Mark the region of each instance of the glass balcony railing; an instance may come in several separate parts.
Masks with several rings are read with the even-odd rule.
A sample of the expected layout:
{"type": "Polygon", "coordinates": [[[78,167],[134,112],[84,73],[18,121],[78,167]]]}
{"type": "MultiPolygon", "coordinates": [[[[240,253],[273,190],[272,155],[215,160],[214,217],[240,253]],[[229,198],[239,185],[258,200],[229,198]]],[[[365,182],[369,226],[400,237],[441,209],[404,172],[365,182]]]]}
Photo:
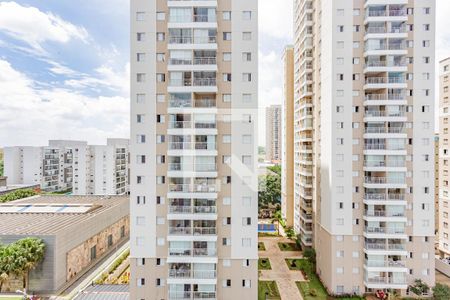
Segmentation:
{"type": "Polygon", "coordinates": [[[364,182],[368,184],[405,184],[406,182],[405,178],[399,178],[391,177],[393,178],[386,177],[382,177],[366,176],[364,182]]]}
{"type": "Polygon", "coordinates": [[[405,234],[405,228],[400,228],[402,227],[397,228],[393,227],[376,227],[366,226],[364,230],[366,233],[375,234],[405,234]]]}

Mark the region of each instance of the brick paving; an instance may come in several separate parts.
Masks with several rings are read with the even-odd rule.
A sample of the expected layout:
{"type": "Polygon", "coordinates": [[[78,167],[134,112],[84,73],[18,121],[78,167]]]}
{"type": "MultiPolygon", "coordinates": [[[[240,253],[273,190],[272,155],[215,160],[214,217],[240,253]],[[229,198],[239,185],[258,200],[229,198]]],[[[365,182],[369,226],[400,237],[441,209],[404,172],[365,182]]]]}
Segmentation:
{"type": "Polygon", "coordinates": [[[285,237],[260,237],[258,242],[263,242],[266,250],[264,251],[259,251],[259,258],[269,258],[272,270],[261,270],[259,279],[263,281],[276,281],[281,296],[281,300],[293,300],[302,299],[301,295],[295,283],[297,281],[306,281],[300,271],[294,271],[289,269],[285,261],[286,258],[302,258],[302,253],[297,251],[281,251],[278,246],[278,242],[293,242],[285,237]]]}

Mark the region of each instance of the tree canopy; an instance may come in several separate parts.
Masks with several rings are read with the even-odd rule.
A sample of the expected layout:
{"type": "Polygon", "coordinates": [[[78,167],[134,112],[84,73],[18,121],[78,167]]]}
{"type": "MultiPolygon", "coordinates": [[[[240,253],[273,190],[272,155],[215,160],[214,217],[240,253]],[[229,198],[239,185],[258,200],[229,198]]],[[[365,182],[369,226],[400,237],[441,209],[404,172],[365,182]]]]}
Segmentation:
{"type": "Polygon", "coordinates": [[[7,245],[0,245],[0,293],[3,286],[9,279],[16,277],[22,277],[23,288],[27,288],[28,286],[29,273],[39,265],[44,259],[46,246],[43,240],[38,238],[28,237],[7,245]]]}

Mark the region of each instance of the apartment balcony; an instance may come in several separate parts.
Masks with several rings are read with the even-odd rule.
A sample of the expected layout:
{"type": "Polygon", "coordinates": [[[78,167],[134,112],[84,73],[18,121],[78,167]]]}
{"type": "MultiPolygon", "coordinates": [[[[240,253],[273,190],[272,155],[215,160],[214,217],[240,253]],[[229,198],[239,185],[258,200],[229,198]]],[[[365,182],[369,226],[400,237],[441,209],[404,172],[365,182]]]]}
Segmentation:
{"type": "Polygon", "coordinates": [[[216,248],[170,248],[169,246],[169,256],[180,257],[215,257],[217,256],[217,252],[216,248]]]}
{"type": "Polygon", "coordinates": [[[371,268],[393,268],[406,269],[406,263],[405,261],[397,260],[367,260],[366,258],[365,263],[364,263],[366,267],[371,268]]]}
{"type": "Polygon", "coordinates": [[[167,217],[168,220],[181,220],[185,219],[198,220],[217,220],[217,210],[216,206],[169,206],[168,210],[169,210],[167,217]]]}
{"type": "Polygon", "coordinates": [[[405,42],[397,43],[381,43],[376,45],[372,45],[369,43],[367,43],[371,40],[367,40],[365,45],[364,52],[364,57],[378,56],[393,55],[397,55],[402,56],[407,55],[408,51],[408,49],[405,42]]]}
{"type": "Polygon", "coordinates": [[[391,237],[398,238],[402,238],[406,239],[407,238],[406,231],[404,227],[384,227],[370,226],[366,226],[364,229],[364,234],[366,237],[373,238],[387,238],[391,237]]]}
{"type": "Polygon", "coordinates": [[[406,252],[406,245],[404,244],[393,244],[387,243],[389,244],[383,243],[365,243],[365,249],[369,250],[378,251],[397,251],[406,252]]]}
{"type": "Polygon", "coordinates": [[[169,150],[196,150],[209,151],[213,151],[217,150],[217,146],[215,142],[169,142],[168,146],[169,150]]]}
{"type": "Polygon", "coordinates": [[[218,133],[217,126],[217,122],[214,120],[207,121],[205,120],[195,120],[195,121],[187,119],[180,119],[175,121],[170,121],[168,124],[168,134],[171,135],[217,135],[218,133]]]}
{"type": "Polygon", "coordinates": [[[407,87],[406,79],[403,77],[366,77],[365,82],[364,89],[367,90],[374,89],[378,90],[379,89],[406,89],[407,87]]]}
{"type": "Polygon", "coordinates": [[[169,289],[169,300],[215,300],[217,299],[216,292],[202,292],[182,291],[170,291],[169,289]]]}
{"type": "Polygon", "coordinates": [[[381,193],[367,193],[365,194],[364,195],[364,203],[370,205],[405,205],[407,204],[405,194],[401,194],[381,193]]]}
{"type": "Polygon", "coordinates": [[[377,210],[365,210],[364,215],[364,219],[370,222],[372,221],[387,222],[407,222],[405,211],[399,211],[377,210]]]}
{"type": "Polygon", "coordinates": [[[172,45],[178,45],[199,44],[216,44],[217,42],[217,37],[215,36],[202,37],[182,36],[170,36],[168,40],[169,46],[172,45]]]}
{"type": "Polygon", "coordinates": [[[193,6],[198,7],[207,7],[205,8],[213,7],[217,7],[217,0],[168,0],[167,3],[168,7],[183,7],[192,8],[193,6]]]}
{"type": "Polygon", "coordinates": [[[407,283],[406,278],[404,273],[399,273],[403,275],[402,276],[398,276],[398,275],[394,277],[388,276],[377,276],[365,277],[364,281],[365,285],[369,288],[378,289],[390,289],[388,288],[397,289],[406,289],[407,287],[407,283]]]}
{"type": "Polygon", "coordinates": [[[182,226],[178,227],[169,227],[169,235],[174,236],[189,236],[193,235],[198,236],[208,236],[217,235],[217,231],[216,227],[190,227],[192,226],[185,227],[182,226]]]}
{"type": "Polygon", "coordinates": [[[216,108],[216,99],[214,98],[206,98],[202,99],[171,99],[168,101],[168,105],[169,109],[173,109],[196,108],[196,109],[201,108],[216,108]]]}
{"type": "Polygon", "coordinates": [[[365,127],[364,131],[365,135],[365,138],[380,138],[395,137],[394,134],[399,136],[403,138],[406,137],[407,130],[406,127],[400,126],[388,126],[384,127],[365,127]],[[393,134],[393,136],[388,135],[387,137],[386,134],[393,134]]]}
{"type": "Polygon", "coordinates": [[[383,172],[388,171],[406,171],[406,161],[404,160],[386,160],[388,161],[382,160],[365,160],[363,163],[365,172],[366,171],[372,171],[376,172],[379,171],[383,172]]]}
{"type": "Polygon", "coordinates": [[[370,176],[366,176],[364,179],[364,187],[369,188],[405,188],[407,187],[406,183],[406,179],[401,177],[397,178],[393,177],[389,178],[389,177],[370,176]]]}
{"type": "Polygon", "coordinates": [[[407,113],[404,111],[397,111],[377,110],[367,110],[365,111],[364,120],[366,122],[380,122],[384,121],[389,122],[387,121],[398,122],[406,122],[407,120],[407,113]]]}
{"type": "Polygon", "coordinates": [[[170,178],[184,178],[189,177],[187,178],[196,177],[217,177],[217,171],[218,171],[216,163],[169,163],[168,168],[167,176],[170,178]]]}
{"type": "Polygon", "coordinates": [[[217,184],[169,184],[169,192],[184,193],[217,193],[219,190],[219,185],[217,184]]]}
{"type": "Polygon", "coordinates": [[[217,71],[217,57],[195,57],[195,55],[193,59],[186,59],[170,58],[168,62],[168,71],[190,71],[188,70],[195,71],[217,71]]]}
{"type": "Polygon", "coordinates": [[[406,61],[397,61],[393,62],[383,61],[378,61],[375,60],[367,62],[364,66],[364,73],[370,73],[391,72],[407,72],[407,66],[406,61]]]}
{"type": "Polygon", "coordinates": [[[365,24],[367,24],[373,22],[406,22],[408,19],[406,9],[400,9],[374,10],[370,8],[370,5],[366,11],[365,20],[365,24]]]}
{"type": "Polygon", "coordinates": [[[171,269],[170,271],[169,269],[169,274],[168,278],[189,279],[215,279],[217,275],[215,270],[177,270],[171,269]]]}

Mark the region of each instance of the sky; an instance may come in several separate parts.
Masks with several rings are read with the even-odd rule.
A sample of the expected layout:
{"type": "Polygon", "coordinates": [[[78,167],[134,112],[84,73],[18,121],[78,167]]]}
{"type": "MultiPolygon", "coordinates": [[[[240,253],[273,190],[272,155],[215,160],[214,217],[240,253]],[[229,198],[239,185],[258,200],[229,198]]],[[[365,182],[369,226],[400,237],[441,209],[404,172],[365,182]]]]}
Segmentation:
{"type": "MultiPolygon", "coordinates": [[[[109,0],[105,6],[105,0],[76,1],[72,0],[58,1],[39,0],[17,1],[0,1],[0,146],[27,145],[45,145],[49,139],[70,139],[85,140],[92,144],[104,144],[107,137],[129,137],[129,0],[109,0]]],[[[292,43],[292,0],[259,0],[259,113],[260,119],[259,144],[264,145],[264,117],[265,107],[272,104],[281,104],[283,83],[282,54],[285,45],[292,43]]],[[[437,61],[450,55],[450,0],[437,0],[437,61]]]]}

